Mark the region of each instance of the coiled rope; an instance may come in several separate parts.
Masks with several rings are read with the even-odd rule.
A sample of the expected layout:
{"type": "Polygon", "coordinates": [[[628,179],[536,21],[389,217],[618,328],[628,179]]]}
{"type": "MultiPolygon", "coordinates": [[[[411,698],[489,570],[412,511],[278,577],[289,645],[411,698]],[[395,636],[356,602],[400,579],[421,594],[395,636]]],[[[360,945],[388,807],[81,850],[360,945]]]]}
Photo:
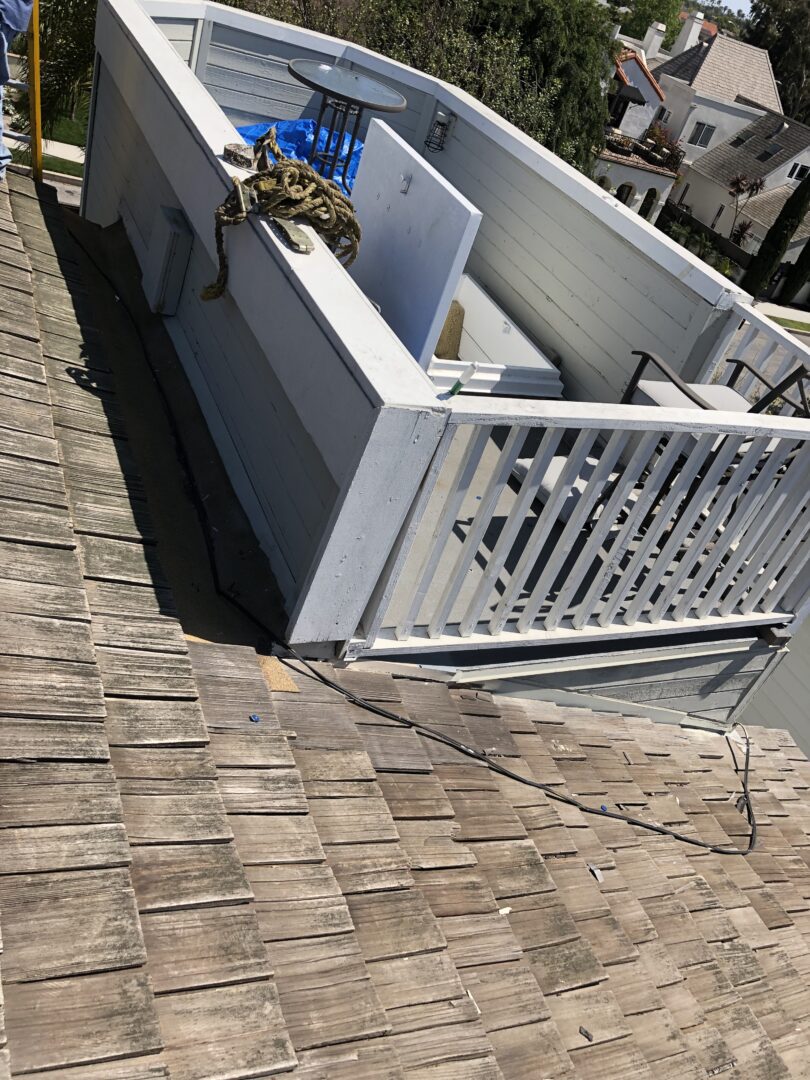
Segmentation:
{"type": "Polygon", "coordinates": [[[223,295],[228,279],[228,261],[224,244],[224,229],[244,222],[250,212],[254,212],[281,220],[302,219],[314,228],[343,265],[348,267],[357,256],[361,233],[352,203],[334,182],[322,176],[308,163],[284,156],[276,141],[276,128],[272,128],[257,140],[253,148],[256,172],[244,181],[234,176],[234,189],[215,211],[215,236],[219,265],[217,280],[202,291],[201,298],[210,301],[223,295]],[[270,154],[275,160],[271,165],[270,154]]]}

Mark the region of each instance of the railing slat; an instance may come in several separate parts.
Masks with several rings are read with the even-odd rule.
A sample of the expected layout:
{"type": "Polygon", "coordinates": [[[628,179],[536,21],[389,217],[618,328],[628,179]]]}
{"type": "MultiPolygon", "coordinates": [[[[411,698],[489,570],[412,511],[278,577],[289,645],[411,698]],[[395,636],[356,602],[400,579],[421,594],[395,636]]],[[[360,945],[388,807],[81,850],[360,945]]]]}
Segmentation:
{"type": "Polygon", "coordinates": [[[810,515],[805,511],[803,521],[800,517],[791,528],[789,534],[784,536],[759,574],[759,580],[755,582],[746,597],[738,606],[742,614],[749,614],[757,605],[767,591],[776,587],[777,583],[776,578],[783,571],[787,571],[792,557],[796,550],[800,548],[810,526],[810,515]]]}
{"type": "MultiPolygon", "coordinates": [[[[698,603],[694,604],[700,592],[693,587],[690,607],[695,607],[698,618],[704,619],[716,608],[740,568],[755,551],[758,540],[768,527],[770,516],[769,512],[779,508],[798,486],[798,459],[788,463],[786,471],[782,476],[777,475],[789,453],[789,443],[785,444],[784,453],[773,454],[773,460],[757,479],[755,496],[751,496],[738,506],[728,539],[718,551],[712,553],[699,588],[710,582],[712,573],[717,569],[717,576],[698,603]],[[719,567],[725,556],[726,564],[719,567]]],[[[807,454],[807,448],[802,448],[801,454],[807,454]]]]}
{"type": "Polygon", "coordinates": [[[613,432],[591,476],[557,542],[553,556],[548,561],[537,581],[517,623],[518,632],[525,632],[530,629],[540,609],[555,581],[569,553],[572,549],[600,494],[628,440],[628,432],[613,432]]]}
{"type": "Polygon", "coordinates": [[[558,428],[546,431],[520,488],[518,495],[499,536],[485,571],[480,580],[459,625],[459,633],[463,636],[469,636],[479,621],[487,601],[503,569],[528,512],[536,497],[542,480],[558,447],[564,431],[558,428]]]}
{"type": "Polygon", "coordinates": [[[790,463],[786,472],[755,514],[749,514],[741,538],[733,550],[726,549],[729,553],[729,557],[714,583],[696,608],[697,617],[704,618],[715,608],[725,607],[725,600],[721,599],[723,592],[731,586],[739,570],[751,559],[753,565],[762,565],[763,561],[760,545],[763,535],[777,516],[781,522],[786,511],[791,514],[797,508],[796,501],[801,506],[805,496],[802,489],[806,484],[806,472],[801,476],[810,461],[810,443],[802,448],[797,457],[790,463]]]}
{"type": "MultiPolygon", "coordinates": [[[[545,628],[550,630],[556,628],[567,611],[571,599],[579,587],[590,566],[598,559],[602,543],[615,522],[618,513],[623,509],[654,449],[660,439],[659,432],[649,432],[640,441],[619,478],[618,482],[594,526],[586,544],[576,561],[558,595],[545,621],[545,628]]],[[[582,604],[577,614],[583,626],[589,619],[593,610],[584,610],[582,604]]]]}
{"type": "Polygon", "coordinates": [[[437,637],[443,633],[449,616],[492,518],[504,488],[508,481],[526,435],[526,430],[516,426],[511,429],[491,475],[488,484],[454,565],[448,577],[428,626],[428,636],[437,637]]]}
{"type": "Polygon", "coordinates": [[[644,572],[648,557],[659,537],[671,520],[678,506],[686,495],[706,455],[717,440],[715,435],[703,434],[694,445],[688,446],[686,464],[673,476],[668,476],[669,490],[655,510],[655,503],[649,508],[655,513],[652,519],[647,525],[627,566],[622,569],[621,576],[614,589],[613,594],[597,617],[597,622],[604,627],[614,622],[618,610],[630,592],[637,577],[644,572]]]}
{"type": "Polygon", "coordinates": [[[491,425],[485,425],[473,430],[455,474],[451,488],[430,538],[416,588],[405,618],[396,628],[396,636],[401,639],[410,636],[426,595],[435,573],[449,537],[492,431],[491,425]]]}
{"type": "MultiPolygon", "coordinates": [[[[697,489],[687,496],[687,500],[675,517],[670,536],[657,556],[655,566],[648,571],[623,617],[624,624],[629,625],[637,622],[649,598],[678,555],[701,513],[716,497],[718,483],[733,461],[743,441],[741,437],[727,437],[719,449],[713,447],[711,451],[711,464],[703,477],[698,479],[697,489]]],[[[699,452],[697,446],[693,453],[699,452]]]]}
{"type": "MultiPolygon", "coordinates": [[[[649,618],[653,622],[659,621],[663,614],[673,603],[688,576],[712,540],[716,537],[715,543],[720,543],[719,531],[736,499],[742,495],[754,469],[761,463],[761,458],[770,441],[767,437],[753,440],[748,444],[730,479],[720,487],[712,508],[694,532],[693,540],[687,551],[680,555],[676,570],[650,610],[649,618]]],[[[677,612],[677,606],[675,618],[683,618],[677,612]]]]}
{"type": "Polygon", "coordinates": [[[387,562],[377,586],[370,600],[368,610],[374,613],[365,630],[366,644],[370,646],[378,635],[403,569],[418,533],[420,524],[453,441],[459,429],[449,424],[444,430],[430,466],[404,524],[398,541],[387,562]]]}
{"type": "Polygon", "coordinates": [[[568,496],[595,439],[597,433],[589,429],[580,432],[560,474],[559,478],[532,530],[520,559],[506,587],[502,598],[492,617],[489,626],[491,635],[500,633],[511,614],[528,578],[557,519],[559,511],[568,496]]]}
{"type": "MultiPolygon", "coordinates": [[[[607,586],[629,549],[636,534],[637,523],[642,522],[653,506],[669,476],[677,457],[691,440],[691,436],[682,433],[671,437],[643,483],[635,502],[610,550],[602,571],[598,573],[573,619],[574,628],[581,629],[594,612],[598,601],[604,597],[607,586]]],[[[665,433],[659,432],[659,438],[665,433]]]]}

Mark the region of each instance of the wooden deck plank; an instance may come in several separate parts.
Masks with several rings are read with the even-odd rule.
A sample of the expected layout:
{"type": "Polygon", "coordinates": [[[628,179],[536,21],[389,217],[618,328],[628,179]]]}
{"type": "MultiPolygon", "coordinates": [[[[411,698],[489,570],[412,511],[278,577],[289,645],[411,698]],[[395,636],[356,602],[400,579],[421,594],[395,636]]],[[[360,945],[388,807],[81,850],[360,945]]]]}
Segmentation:
{"type": "Polygon", "coordinates": [[[90,975],[16,985],[9,989],[6,1001],[7,1025],[13,1051],[15,1072],[21,1074],[39,1069],[61,1069],[68,1066],[157,1051],[162,1046],[161,1033],[154,1013],[152,992],[146,974],[141,970],[90,975]]]}
{"type": "Polygon", "coordinates": [[[5,984],[70,976],[139,966],[145,963],[146,955],[128,870],[106,869],[74,872],[0,876],[0,902],[2,906],[4,943],[3,978],[5,984]]]}

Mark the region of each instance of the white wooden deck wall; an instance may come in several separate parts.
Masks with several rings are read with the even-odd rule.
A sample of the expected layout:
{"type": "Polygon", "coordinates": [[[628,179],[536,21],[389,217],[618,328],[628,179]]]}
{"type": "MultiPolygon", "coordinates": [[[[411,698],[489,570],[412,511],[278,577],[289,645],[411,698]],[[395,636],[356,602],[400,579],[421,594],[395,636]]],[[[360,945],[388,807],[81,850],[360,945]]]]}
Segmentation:
{"type": "MultiPolygon", "coordinates": [[[[437,100],[458,117],[446,149],[430,160],[485,213],[471,268],[498,300],[541,344],[559,352],[569,393],[588,400],[616,400],[630,372],[632,347],[654,348],[688,374],[705,370],[737,329],[744,293],[684,252],[575,171],[459,90],[354,46],[227,8],[191,0],[101,0],[97,30],[100,64],[86,182],[84,213],[104,225],[123,217],[137,256],[143,259],[152,241],[154,218],[164,204],[182,209],[194,234],[192,257],[177,315],[167,322],[234,483],[285,592],[290,611],[289,636],[294,642],[345,642],[356,633],[448,422],[450,410],[370,304],[319,241],[310,257],[295,256],[257,219],[227,234],[231,271],[227,298],[207,305],[199,300],[200,288],[214,277],[213,209],[228,191],[233,170],[220,159],[222,146],[236,137],[231,121],[308,109],[310,96],[286,78],[286,58],[308,54],[352,65],[395,84],[412,103],[397,129],[413,146],[421,147],[437,100]]],[[[482,414],[483,427],[500,421],[482,414]]]]}
{"type": "MultiPolygon", "coordinates": [[[[151,241],[155,216],[165,204],[182,210],[194,234],[192,255],[177,314],[166,321],[235,487],[286,595],[295,641],[339,640],[352,634],[438,440],[443,420],[430,381],[321,242],[307,258],[294,255],[274,236],[266,222],[254,219],[227,236],[232,271],[226,297],[202,303],[199,290],[216,276],[212,212],[230,188],[232,170],[218,156],[235,131],[175,49],[134,0],[110,0],[101,4],[97,25],[98,69],[83,211],[92,220],[107,226],[122,217],[137,257],[143,263],[151,241]]],[[[203,15],[202,5],[179,5],[183,9],[203,15]]]]}

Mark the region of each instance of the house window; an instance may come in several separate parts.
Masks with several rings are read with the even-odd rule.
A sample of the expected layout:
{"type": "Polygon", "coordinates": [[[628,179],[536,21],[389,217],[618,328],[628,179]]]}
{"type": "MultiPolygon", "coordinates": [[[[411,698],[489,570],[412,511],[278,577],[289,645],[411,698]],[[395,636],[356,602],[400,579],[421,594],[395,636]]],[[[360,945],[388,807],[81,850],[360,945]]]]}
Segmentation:
{"type": "Polygon", "coordinates": [[[732,144],[735,148],[743,145],[751,139],[754,133],[753,126],[740,132],[734,139],[732,144]]]}
{"type": "Polygon", "coordinates": [[[683,188],[681,192],[680,197],[678,200],[678,204],[679,206],[683,204],[690,187],[690,183],[686,183],[683,188]]]}
{"type": "Polygon", "coordinates": [[[767,144],[764,150],[758,155],[758,159],[762,161],[766,161],[780,153],[783,148],[778,143],[772,142],[767,144]]]}
{"type": "Polygon", "coordinates": [[[721,204],[713,218],[710,227],[713,230],[715,230],[725,208],[725,204],[721,204]]]}
{"type": "Polygon", "coordinates": [[[716,129],[715,127],[701,122],[697,122],[688,140],[690,144],[702,147],[708,147],[712,137],[716,129]]]}
{"type": "Polygon", "coordinates": [[[657,117],[658,122],[664,125],[668,124],[672,115],[671,111],[662,105],[659,110],[657,117]]]}
{"type": "Polygon", "coordinates": [[[797,163],[794,163],[789,172],[788,176],[792,179],[803,180],[810,174],[810,165],[797,163]]]}

